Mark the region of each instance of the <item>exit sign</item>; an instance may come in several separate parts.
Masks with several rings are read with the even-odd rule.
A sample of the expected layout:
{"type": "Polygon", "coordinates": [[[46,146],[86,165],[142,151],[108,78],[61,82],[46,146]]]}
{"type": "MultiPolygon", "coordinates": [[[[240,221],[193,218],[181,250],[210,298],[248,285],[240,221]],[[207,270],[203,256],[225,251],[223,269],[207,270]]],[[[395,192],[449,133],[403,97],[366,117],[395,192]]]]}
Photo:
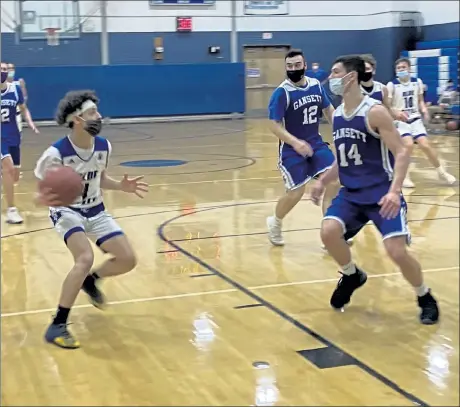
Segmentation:
{"type": "Polygon", "coordinates": [[[191,32],[192,30],[192,17],[176,17],[176,31],[181,32],[191,32]]]}

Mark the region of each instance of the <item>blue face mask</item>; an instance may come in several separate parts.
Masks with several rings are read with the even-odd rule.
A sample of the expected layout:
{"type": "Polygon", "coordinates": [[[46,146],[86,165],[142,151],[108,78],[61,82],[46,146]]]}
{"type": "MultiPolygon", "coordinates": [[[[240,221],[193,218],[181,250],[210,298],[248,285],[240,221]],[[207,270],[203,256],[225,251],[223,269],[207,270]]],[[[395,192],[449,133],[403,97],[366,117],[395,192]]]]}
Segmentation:
{"type": "Polygon", "coordinates": [[[1,74],[1,83],[3,83],[7,80],[8,76],[8,72],[6,72],[2,71],[1,74]]]}
{"type": "Polygon", "coordinates": [[[397,72],[396,75],[399,78],[405,78],[409,76],[409,72],[407,71],[399,71],[401,72],[397,72]]]}
{"type": "Polygon", "coordinates": [[[8,74],[8,78],[13,79],[14,79],[15,75],[15,71],[13,70],[14,71],[9,71],[8,74]]]}

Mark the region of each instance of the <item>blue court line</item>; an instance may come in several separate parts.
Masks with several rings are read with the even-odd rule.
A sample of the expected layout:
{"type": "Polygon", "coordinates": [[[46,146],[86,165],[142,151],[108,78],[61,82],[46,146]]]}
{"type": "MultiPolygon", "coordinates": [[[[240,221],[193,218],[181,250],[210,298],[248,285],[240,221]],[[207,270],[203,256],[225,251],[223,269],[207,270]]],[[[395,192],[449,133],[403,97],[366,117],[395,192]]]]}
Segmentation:
{"type": "Polygon", "coordinates": [[[245,305],[235,306],[234,309],[243,309],[259,307],[263,307],[265,305],[261,303],[256,303],[254,304],[249,304],[245,305]]]}
{"type": "MultiPolygon", "coordinates": [[[[191,214],[181,214],[164,222],[158,227],[157,232],[160,239],[167,243],[198,264],[212,273],[219,277],[233,287],[254,300],[256,302],[261,304],[269,309],[283,319],[289,322],[327,347],[331,348],[344,355],[348,356],[356,361],[356,366],[397,393],[416,405],[429,407],[429,404],[424,401],[413,394],[403,389],[399,385],[360,360],[346,352],[326,338],[288,314],[279,308],[217,269],[210,265],[200,258],[189,252],[174,242],[165,238],[164,230],[169,224],[191,214]]],[[[203,212],[218,209],[216,208],[209,208],[196,211],[195,213],[203,212]]],[[[248,205],[247,204],[237,204],[225,206],[230,207],[248,205]]]]}

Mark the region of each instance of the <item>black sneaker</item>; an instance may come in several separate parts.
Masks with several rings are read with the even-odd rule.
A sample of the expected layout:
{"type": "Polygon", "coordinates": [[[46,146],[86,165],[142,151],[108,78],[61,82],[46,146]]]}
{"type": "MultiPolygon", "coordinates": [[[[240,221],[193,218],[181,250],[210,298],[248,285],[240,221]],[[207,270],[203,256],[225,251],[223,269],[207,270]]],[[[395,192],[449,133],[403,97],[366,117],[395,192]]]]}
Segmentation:
{"type": "Polygon", "coordinates": [[[97,281],[101,280],[96,280],[90,276],[85,281],[82,287],[82,289],[89,297],[91,303],[96,307],[100,309],[104,309],[106,304],[105,298],[101,290],[97,286],[97,281]]]}
{"type": "Polygon", "coordinates": [[[331,297],[330,302],[331,306],[336,309],[340,309],[344,306],[349,303],[352,295],[354,291],[366,283],[367,279],[367,274],[357,268],[356,267],[356,272],[351,275],[346,275],[341,272],[342,276],[339,281],[336,288],[333,293],[331,297]]]}
{"type": "Polygon", "coordinates": [[[431,325],[437,323],[439,319],[439,310],[437,302],[429,290],[424,296],[418,297],[418,304],[421,309],[420,318],[421,323],[427,325],[431,325]]]}

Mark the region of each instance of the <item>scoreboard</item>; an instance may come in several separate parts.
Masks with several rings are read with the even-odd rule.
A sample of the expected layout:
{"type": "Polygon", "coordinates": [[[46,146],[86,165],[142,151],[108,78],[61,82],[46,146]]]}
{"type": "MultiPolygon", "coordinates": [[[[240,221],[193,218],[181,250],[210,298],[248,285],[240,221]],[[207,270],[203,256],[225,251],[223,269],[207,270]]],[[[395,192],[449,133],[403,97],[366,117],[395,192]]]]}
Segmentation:
{"type": "Polygon", "coordinates": [[[192,6],[213,5],[215,4],[216,0],[149,0],[149,2],[150,6],[167,5],[173,5],[171,6],[179,5],[177,6],[183,5],[188,6],[186,5],[192,6]]]}

